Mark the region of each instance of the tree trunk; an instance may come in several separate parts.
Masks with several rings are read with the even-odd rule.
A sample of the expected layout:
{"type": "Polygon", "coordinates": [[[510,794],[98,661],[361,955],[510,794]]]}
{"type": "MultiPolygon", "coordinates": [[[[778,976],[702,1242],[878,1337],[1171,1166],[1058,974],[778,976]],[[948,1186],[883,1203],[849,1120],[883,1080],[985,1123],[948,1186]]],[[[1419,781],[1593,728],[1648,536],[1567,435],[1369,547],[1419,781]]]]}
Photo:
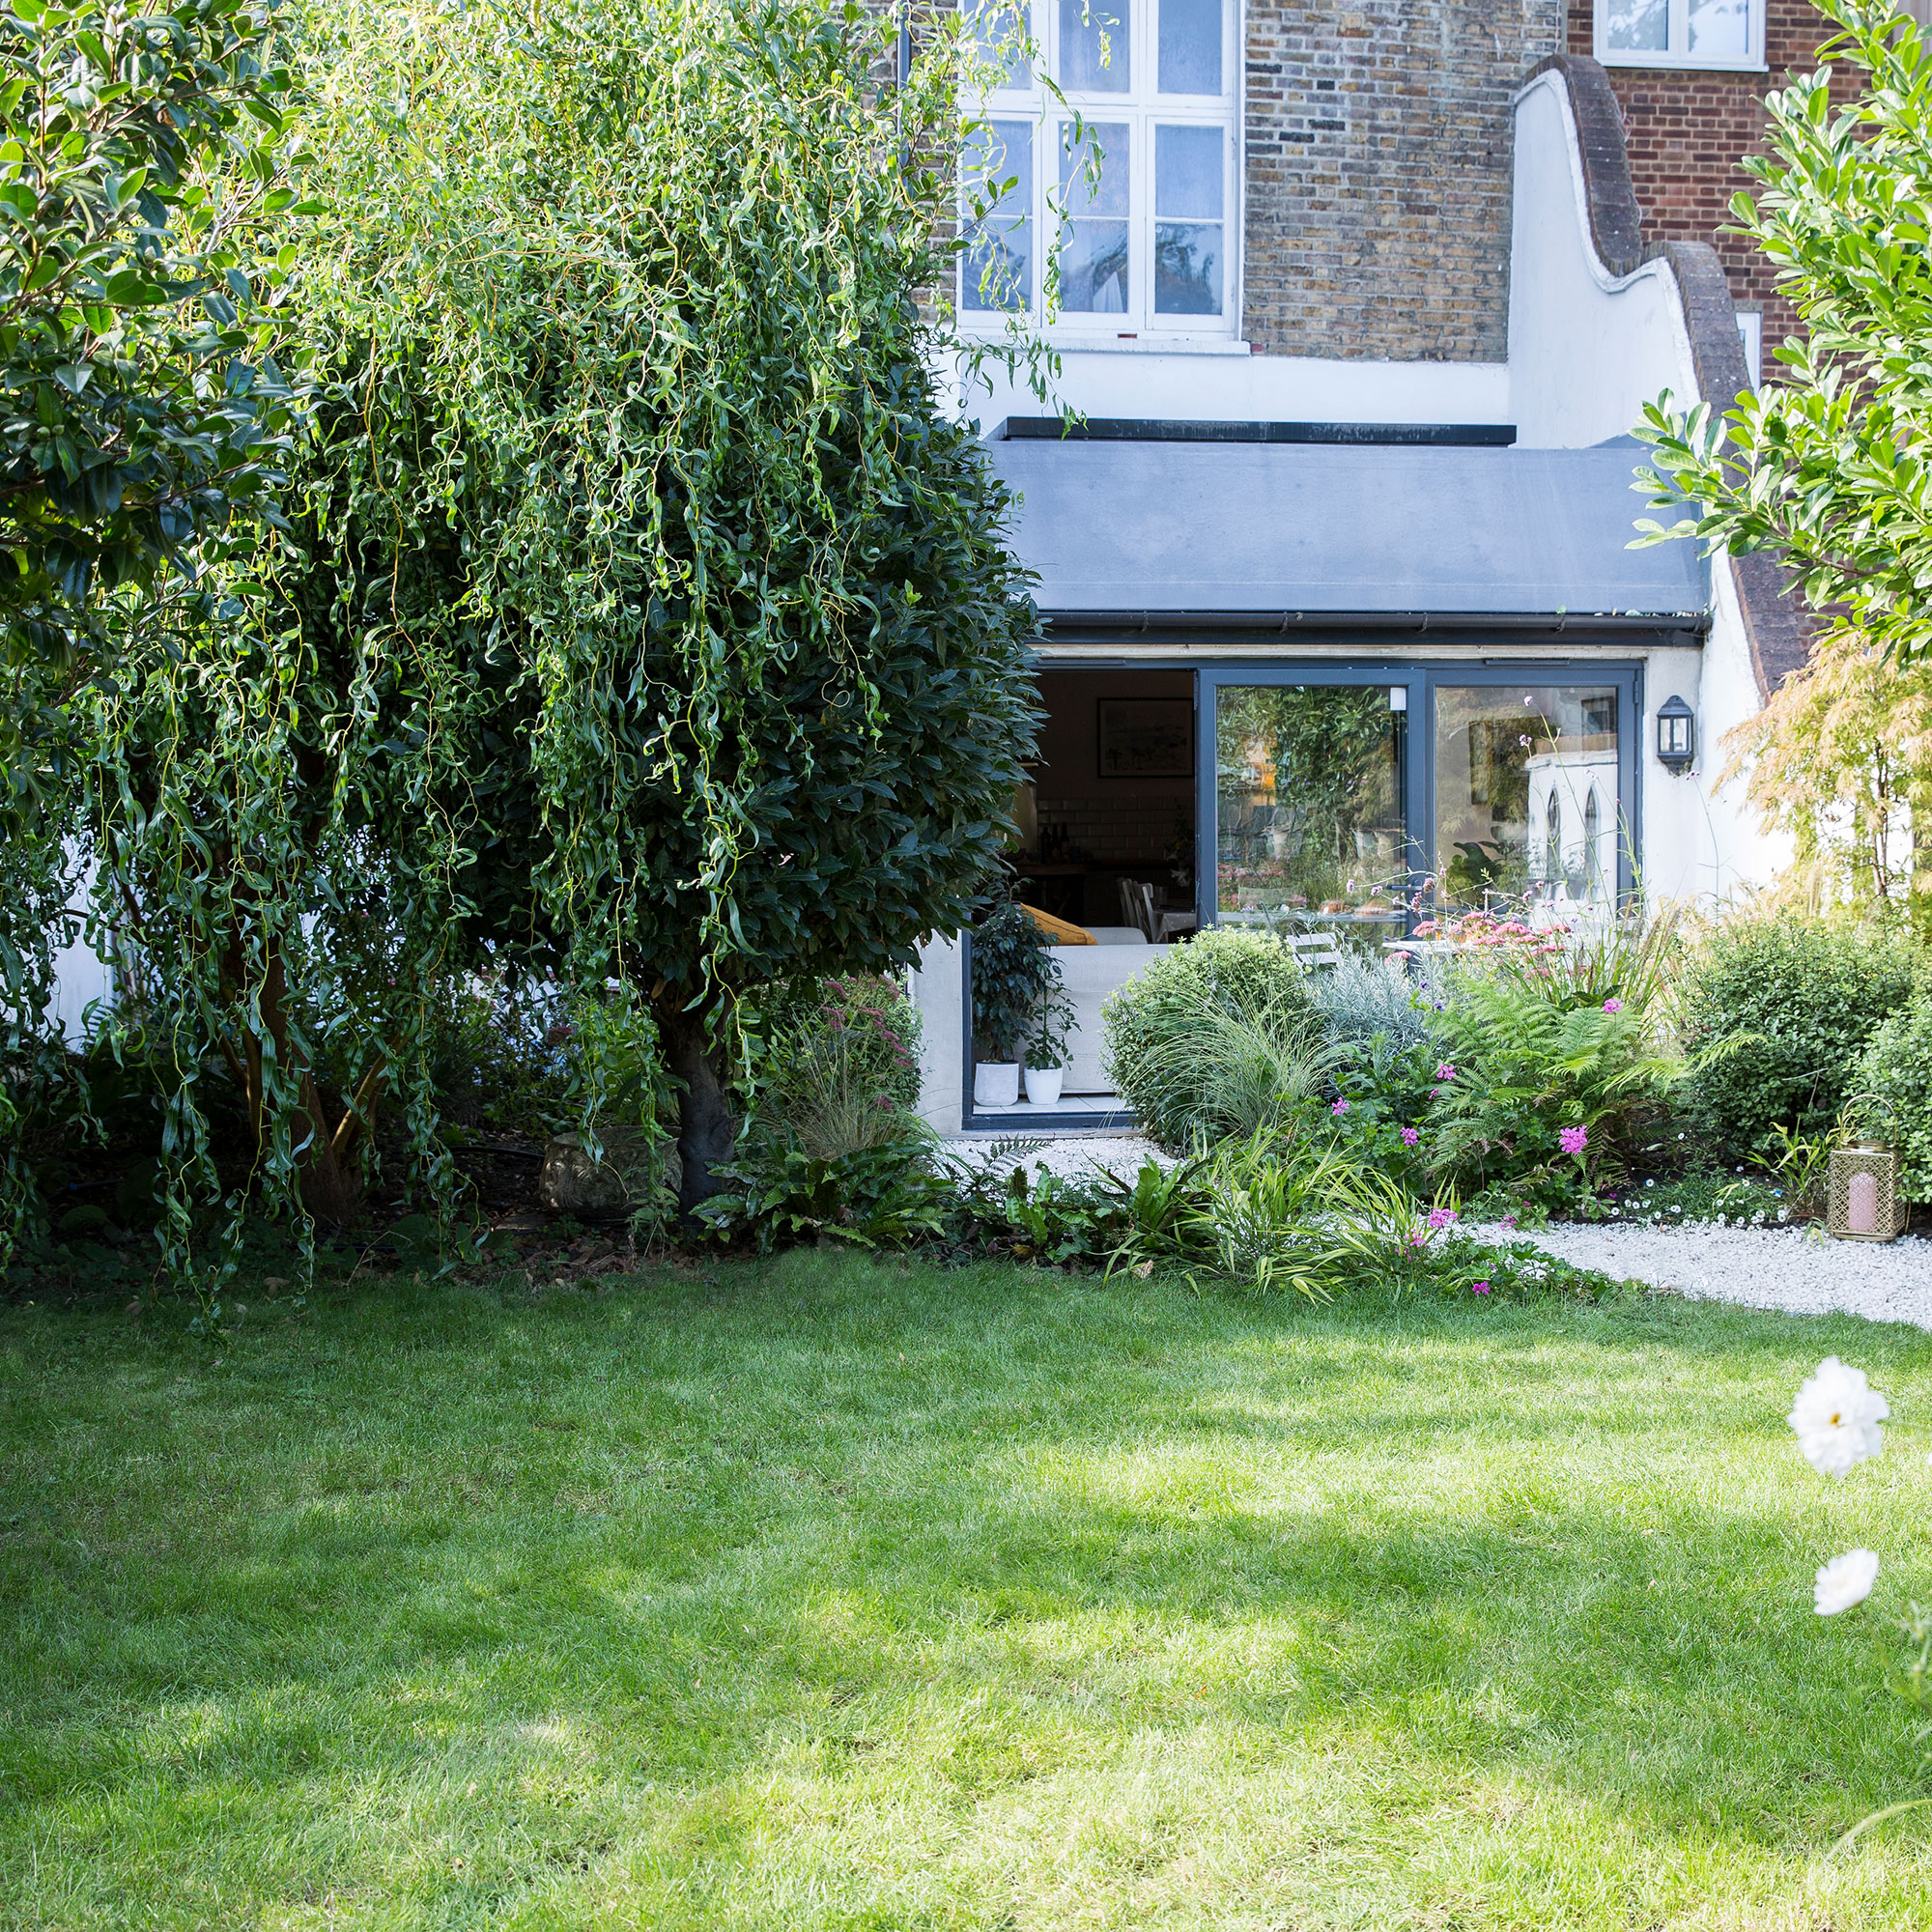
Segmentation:
{"type": "Polygon", "coordinates": [[[701,1013],[673,1008],[668,1000],[657,1005],[656,1019],[668,1067],[681,1084],[678,1141],[681,1168],[679,1207],[687,1220],[700,1203],[722,1190],[712,1169],[729,1160],[736,1133],[725,1090],[724,1048],[712,1040],[701,1013]]]}

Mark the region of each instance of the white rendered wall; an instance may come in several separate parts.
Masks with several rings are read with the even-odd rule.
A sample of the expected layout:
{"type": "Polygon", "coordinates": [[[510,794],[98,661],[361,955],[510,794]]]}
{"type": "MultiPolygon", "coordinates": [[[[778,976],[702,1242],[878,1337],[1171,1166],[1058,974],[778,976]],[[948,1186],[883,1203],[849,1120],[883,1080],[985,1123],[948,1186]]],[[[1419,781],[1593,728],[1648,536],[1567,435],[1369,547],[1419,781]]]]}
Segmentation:
{"type": "MultiPolygon", "coordinates": [[[[1509,421],[1510,379],[1507,365],[1300,358],[1251,355],[1243,344],[1213,351],[1064,351],[1055,401],[1089,416],[1193,420],[1413,423],[1503,423],[1509,421]]],[[[1026,384],[992,370],[984,383],[969,384],[955,372],[951,394],[962,412],[989,428],[1009,415],[1039,415],[1050,412],[1026,384]]]]}
{"type": "Polygon", "coordinates": [[[922,1021],[920,1114],[940,1133],[949,1137],[960,1134],[963,1110],[963,964],[961,943],[956,937],[937,937],[922,947],[918,964],[911,977],[911,996],[922,1021]]]}
{"type": "MultiPolygon", "coordinates": [[[[1566,84],[1554,71],[1539,76],[1517,97],[1509,365],[1511,411],[1521,445],[1545,447],[1586,447],[1631,433],[1646,404],[1667,391],[1686,407],[1699,397],[1690,344],[1675,275],[1662,259],[1616,277],[1600,262],[1590,235],[1583,166],[1566,84]]],[[[1658,898],[1722,902],[1769,880],[1789,856],[1785,841],[1765,837],[1736,782],[1720,789],[1715,781],[1727,760],[1723,738],[1762,707],[1730,567],[1719,556],[1712,560],[1713,620],[1702,651],[1657,651],[1646,655],[1642,819],[1644,886],[1658,898]],[[1672,695],[1681,696],[1697,713],[1698,755],[1691,773],[1675,777],[1655,757],[1654,713],[1672,695]]],[[[1631,497],[1632,524],[1649,513],[1640,494],[1631,497]]],[[[1632,446],[1633,470],[1645,459],[1641,446],[1632,446]]]]}

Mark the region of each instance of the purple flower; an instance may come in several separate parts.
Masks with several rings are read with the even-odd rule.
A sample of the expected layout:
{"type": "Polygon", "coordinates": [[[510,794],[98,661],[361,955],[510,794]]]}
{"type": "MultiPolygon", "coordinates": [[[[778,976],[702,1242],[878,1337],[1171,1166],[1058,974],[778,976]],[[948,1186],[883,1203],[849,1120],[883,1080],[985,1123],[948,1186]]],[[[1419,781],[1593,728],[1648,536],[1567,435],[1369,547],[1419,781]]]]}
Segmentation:
{"type": "Polygon", "coordinates": [[[1453,1225],[1459,1218],[1458,1210],[1438,1206],[1432,1208],[1428,1217],[1428,1225],[1431,1230],[1440,1230],[1453,1225]]]}
{"type": "Polygon", "coordinates": [[[1436,1078],[1441,1081],[1452,1081],[1456,1076],[1456,1069],[1453,1064],[1445,1062],[1438,1064],[1436,1070],[1436,1078]]]}
{"type": "Polygon", "coordinates": [[[1350,1101],[1345,1097],[1335,1099],[1330,1112],[1338,1117],[1347,1113],[1350,1108],[1350,1101]]]}
{"type": "Polygon", "coordinates": [[[1588,1144],[1588,1135],[1586,1126],[1578,1125],[1562,1129],[1559,1134],[1559,1143],[1564,1153],[1574,1155],[1582,1154],[1588,1144]]]}
{"type": "Polygon", "coordinates": [[[1603,1010],[1606,1013],[1614,1014],[1623,1010],[1624,1003],[1618,998],[1612,997],[1605,1000],[1603,1004],[1603,1010]]]}
{"type": "Polygon", "coordinates": [[[1472,1284],[1472,1293],[1479,1294],[1489,1294],[1492,1291],[1492,1284],[1487,1280],[1479,1280],[1472,1284]]]}
{"type": "Polygon", "coordinates": [[[1513,1213],[1507,1213],[1501,1217],[1500,1225],[1506,1228],[1514,1230],[1519,1226],[1518,1217],[1513,1213]]]}
{"type": "Polygon", "coordinates": [[[1406,1126],[1401,1129],[1401,1139],[1406,1147],[1413,1148],[1418,1144],[1420,1137],[1419,1130],[1412,1126],[1406,1126]]]}
{"type": "Polygon", "coordinates": [[[1424,1231],[1418,1227],[1410,1231],[1407,1239],[1410,1246],[1420,1248],[1426,1243],[1427,1236],[1424,1231]]]}

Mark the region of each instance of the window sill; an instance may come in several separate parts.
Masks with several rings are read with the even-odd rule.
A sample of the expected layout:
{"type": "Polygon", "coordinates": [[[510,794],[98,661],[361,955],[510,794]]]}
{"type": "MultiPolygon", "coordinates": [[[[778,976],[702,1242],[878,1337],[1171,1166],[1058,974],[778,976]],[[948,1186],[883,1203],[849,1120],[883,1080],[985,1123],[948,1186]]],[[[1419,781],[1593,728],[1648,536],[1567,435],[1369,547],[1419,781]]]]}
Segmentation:
{"type": "Polygon", "coordinates": [[[1702,72],[1768,73],[1770,70],[1762,59],[1729,60],[1703,59],[1692,56],[1677,57],[1662,54],[1635,52],[1604,52],[1595,56],[1605,69],[1634,70],[1694,73],[1702,72]]]}
{"type": "MultiPolygon", "coordinates": [[[[1247,340],[1222,336],[1157,335],[1146,334],[1125,338],[1114,333],[1073,333],[1055,329],[1044,336],[1046,347],[1060,354],[1088,354],[1098,353],[1127,355],[1171,354],[1209,356],[1249,356],[1254,353],[1247,340]]],[[[966,341],[999,343],[1008,339],[1003,335],[984,335],[969,330],[960,331],[966,341]]]]}

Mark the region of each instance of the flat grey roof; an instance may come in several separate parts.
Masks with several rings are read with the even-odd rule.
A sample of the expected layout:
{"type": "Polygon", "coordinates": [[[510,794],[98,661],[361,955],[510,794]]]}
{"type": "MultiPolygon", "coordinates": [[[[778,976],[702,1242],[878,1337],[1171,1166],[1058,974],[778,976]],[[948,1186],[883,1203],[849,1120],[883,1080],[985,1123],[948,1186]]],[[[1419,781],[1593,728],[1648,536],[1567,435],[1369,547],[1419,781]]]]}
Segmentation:
{"type": "Polygon", "coordinates": [[[1035,594],[1043,613],[1430,612],[1653,616],[1702,625],[1710,608],[1709,568],[1691,541],[1628,550],[1645,500],[1629,487],[1644,451],[1629,442],[1577,450],[1028,439],[990,441],[993,466],[1021,498],[1011,541],[1018,558],[1040,579],[1035,594]]]}

